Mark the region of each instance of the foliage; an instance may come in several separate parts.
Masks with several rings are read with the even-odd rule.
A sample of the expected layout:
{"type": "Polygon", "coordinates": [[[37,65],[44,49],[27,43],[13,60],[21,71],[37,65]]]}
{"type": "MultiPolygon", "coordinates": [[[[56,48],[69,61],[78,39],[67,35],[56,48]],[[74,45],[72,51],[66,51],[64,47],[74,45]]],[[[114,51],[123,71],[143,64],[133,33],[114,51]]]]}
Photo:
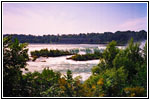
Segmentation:
{"type": "Polygon", "coordinates": [[[33,61],[37,60],[36,59],[36,58],[41,57],[55,57],[67,55],[71,55],[74,54],[68,51],[58,50],[57,49],[55,50],[41,49],[42,50],[37,51],[39,50],[31,51],[31,56],[33,57],[33,61]]]}
{"type": "Polygon", "coordinates": [[[114,66],[117,67],[124,66],[124,69],[125,67],[127,74],[128,72],[128,82],[131,82],[136,74],[138,74],[136,73],[141,70],[138,69],[141,69],[142,66],[140,65],[143,65],[143,60],[144,60],[140,52],[141,51],[139,47],[139,44],[138,43],[134,44],[133,41],[133,39],[131,39],[126,49],[120,52],[115,58],[113,62],[114,66]]]}
{"type": "MultiPolygon", "coordinates": [[[[15,34],[11,35],[15,38],[18,38],[19,39],[21,43],[27,42],[30,43],[51,43],[55,44],[53,43],[62,44],[106,44],[112,41],[113,40],[115,40],[116,41],[118,45],[125,45],[131,37],[133,37],[135,41],[141,41],[147,39],[147,32],[143,30],[137,32],[133,31],[118,31],[114,33],[110,32],[98,33],[85,33],[87,34],[83,33],[77,34],[61,35],[45,35],[41,36],[25,35],[17,35],[15,34]]],[[[9,35],[7,34],[8,35],[4,35],[4,37],[9,35]]]]}
{"type": "Polygon", "coordinates": [[[77,61],[85,61],[90,60],[99,59],[102,55],[103,54],[99,52],[95,52],[92,54],[88,53],[83,55],[79,54],[74,55],[71,57],[66,59],[71,59],[77,61]]]}
{"type": "Polygon", "coordinates": [[[94,75],[99,74],[100,74],[101,70],[99,66],[93,66],[91,70],[93,75],[96,74],[94,75]]]}
{"type": "Polygon", "coordinates": [[[56,82],[57,84],[60,77],[61,76],[59,72],[54,72],[53,70],[45,69],[41,72],[43,73],[36,72],[32,73],[28,73],[24,75],[23,74],[23,78],[24,84],[23,85],[25,90],[24,91],[22,94],[22,95],[29,96],[38,96],[36,97],[41,96],[43,95],[41,93],[44,91],[45,91],[56,84],[56,82]]]}
{"type": "Polygon", "coordinates": [[[27,53],[28,49],[24,48],[28,45],[26,44],[20,44],[18,40],[16,38],[13,43],[11,40],[11,37],[5,37],[3,41],[3,84],[4,96],[20,96],[20,92],[22,88],[20,84],[20,83],[22,79],[22,73],[21,69],[25,69],[28,70],[24,67],[26,66],[26,61],[28,61],[29,57],[28,59],[28,55],[27,53]]]}
{"type": "Polygon", "coordinates": [[[106,67],[110,68],[108,67],[113,67],[113,65],[112,64],[115,57],[119,51],[119,49],[115,47],[117,43],[114,41],[113,41],[109,43],[103,53],[103,58],[107,64],[108,66],[106,67]]]}
{"type": "Polygon", "coordinates": [[[93,86],[92,95],[93,96],[105,96],[109,97],[113,96],[146,96],[147,94],[147,90],[146,92],[147,86],[147,63],[146,54],[147,56],[146,48],[147,44],[145,44],[144,50],[141,50],[138,43],[134,43],[132,38],[129,42],[128,46],[123,50],[118,50],[115,46],[116,43],[113,41],[106,46],[108,47],[104,50],[103,55],[104,56],[100,59],[100,63],[92,68],[92,74],[84,83],[88,88],[92,88],[93,86]],[[101,84],[101,86],[98,85],[101,84]]]}
{"type": "Polygon", "coordinates": [[[25,88],[23,96],[34,96],[39,97],[37,96],[52,97],[70,97],[75,96],[75,97],[80,96],[84,96],[87,95],[82,92],[86,91],[83,89],[82,83],[81,85],[80,80],[76,79],[76,80],[72,78],[72,73],[69,69],[67,72],[67,75],[63,77],[61,77],[60,73],[56,72],[53,72],[53,70],[45,69],[41,72],[43,73],[36,72],[32,73],[28,73],[23,76],[24,78],[24,88],[25,88]]]}
{"type": "Polygon", "coordinates": [[[144,94],[147,94],[143,92],[145,92],[145,89],[141,87],[134,87],[132,88],[125,88],[124,90],[127,96],[132,97],[140,97],[147,96],[144,94]]]}

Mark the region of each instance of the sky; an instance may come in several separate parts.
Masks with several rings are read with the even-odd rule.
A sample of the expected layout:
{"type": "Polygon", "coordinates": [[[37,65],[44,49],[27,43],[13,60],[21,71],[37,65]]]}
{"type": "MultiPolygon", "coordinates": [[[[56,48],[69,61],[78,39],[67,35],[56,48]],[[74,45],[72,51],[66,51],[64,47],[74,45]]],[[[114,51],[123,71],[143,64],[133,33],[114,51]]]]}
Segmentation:
{"type": "Polygon", "coordinates": [[[134,31],[145,30],[147,31],[147,4],[145,3],[51,3],[45,2],[47,3],[3,3],[3,34],[25,34],[40,35],[55,34],[53,35],[60,34],[71,34],[88,33],[95,32],[97,33],[123,31],[130,30],[134,31]]]}

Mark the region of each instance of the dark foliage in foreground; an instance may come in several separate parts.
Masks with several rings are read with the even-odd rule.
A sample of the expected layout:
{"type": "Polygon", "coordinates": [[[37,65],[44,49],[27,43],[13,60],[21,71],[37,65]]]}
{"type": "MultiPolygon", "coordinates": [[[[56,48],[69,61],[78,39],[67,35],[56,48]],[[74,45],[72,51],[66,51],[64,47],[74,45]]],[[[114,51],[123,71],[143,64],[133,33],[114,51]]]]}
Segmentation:
{"type": "Polygon", "coordinates": [[[22,78],[22,71],[20,69],[24,68],[25,70],[26,62],[29,60],[28,55],[27,53],[28,49],[26,49],[27,44],[20,44],[16,38],[13,43],[11,40],[11,37],[5,37],[3,40],[3,90],[4,96],[22,96],[19,94],[22,90],[22,84],[21,86],[22,78]]]}
{"type": "MultiPolygon", "coordinates": [[[[21,35],[13,34],[12,37],[14,38],[18,38],[21,43],[26,43],[24,42],[31,43],[48,43],[65,44],[106,44],[112,41],[113,40],[115,40],[116,41],[118,45],[122,45],[126,44],[131,37],[135,40],[133,41],[139,41],[146,40],[147,38],[147,32],[143,30],[142,30],[138,32],[132,31],[118,31],[114,33],[110,32],[98,33],[90,33],[84,34],[86,33],[81,33],[77,35],[76,34],[64,35],[45,35],[41,36],[25,35],[21,35]]],[[[4,37],[9,35],[7,34],[8,35],[4,35],[4,37]]]]}
{"type": "Polygon", "coordinates": [[[62,97],[116,97],[143,97],[147,96],[147,43],[142,51],[139,47],[139,44],[134,44],[132,39],[129,43],[126,49],[120,51],[116,46],[116,42],[114,41],[110,42],[107,46],[102,55],[102,58],[100,58],[100,63],[92,68],[92,75],[83,83],[80,82],[80,77],[72,78],[72,73],[69,69],[66,74],[67,75],[62,76],[60,72],[54,72],[53,70],[45,69],[40,73],[38,72],[32,72],[34,73],[29,72],[23,75],[21,69],[25,69],[28,58],[26,44],[20,44],[16,38],[13,43],[9,37],[4,37],[3,48],[3,96],[6,97],[62,97]]]}

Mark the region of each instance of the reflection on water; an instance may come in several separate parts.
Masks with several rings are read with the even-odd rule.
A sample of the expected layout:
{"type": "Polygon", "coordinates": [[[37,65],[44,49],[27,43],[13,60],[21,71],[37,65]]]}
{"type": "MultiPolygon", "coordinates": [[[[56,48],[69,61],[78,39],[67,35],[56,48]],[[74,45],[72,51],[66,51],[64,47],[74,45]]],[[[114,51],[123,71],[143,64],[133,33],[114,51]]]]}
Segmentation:
{"type": "MultiPolygon", "coordinates": [[[[27,64],[28,64],[27,67],[29,70],[29,71],[33,72],[36,71],[41,72],[44,68],[49,67],[47,68],[52,69],[56,71],[60,71],[62,74],[66,74],[66,72],[69,68],[72,71],[73,75],[73,77],[75,77],[79,75],[81,76],[83,81],[87,79],[91,74],[91,68],[99,63],[99,60],[82,61],[77,61],[69,60],[65,59],[72,56],[63,56],[61,57],[51,57],[45,58],[47,57],[41,57],[37,59],[35,60],[37,61],[28,61],[27,64]]],[[[52,49],[67,50],[74,49],[78,49],[81,51],[78,53],[84,53],[84,49],[91,48],[89,49],[94,49],[96,48],[101,49],[105,49],[106,47],[105,45],[101,45],[81,44],[73,44],[69,45],[67,44],[63,45],[57,44],[29,44],[28,49],[29,47],[29,51],[28,53],[32,52],[31,51],[43,49],[47,48],[48,49],[52,49]]],[[[121,48],[120,46],[119,48],[121,48]]]]}

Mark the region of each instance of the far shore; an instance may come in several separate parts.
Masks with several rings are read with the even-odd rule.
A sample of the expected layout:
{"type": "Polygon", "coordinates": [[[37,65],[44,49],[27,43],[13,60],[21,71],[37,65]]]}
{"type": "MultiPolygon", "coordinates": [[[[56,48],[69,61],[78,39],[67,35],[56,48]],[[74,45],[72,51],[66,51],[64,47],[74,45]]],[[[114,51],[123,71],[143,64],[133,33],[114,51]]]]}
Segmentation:
{"type": "MultiPolygon", "coordinates": [[[[48,43],[50,44],[46,43],[27,43],[31,45],[102,45],[107,46],[108,43],[96,44],[89,44],[85,43],[85,44],[84,43],[80,44],[72,44],[66,43],[68,44],[64,43],[48,43]]],[[[126,46],[126,44],[119,44],[116,46],[126,46]]]]}

